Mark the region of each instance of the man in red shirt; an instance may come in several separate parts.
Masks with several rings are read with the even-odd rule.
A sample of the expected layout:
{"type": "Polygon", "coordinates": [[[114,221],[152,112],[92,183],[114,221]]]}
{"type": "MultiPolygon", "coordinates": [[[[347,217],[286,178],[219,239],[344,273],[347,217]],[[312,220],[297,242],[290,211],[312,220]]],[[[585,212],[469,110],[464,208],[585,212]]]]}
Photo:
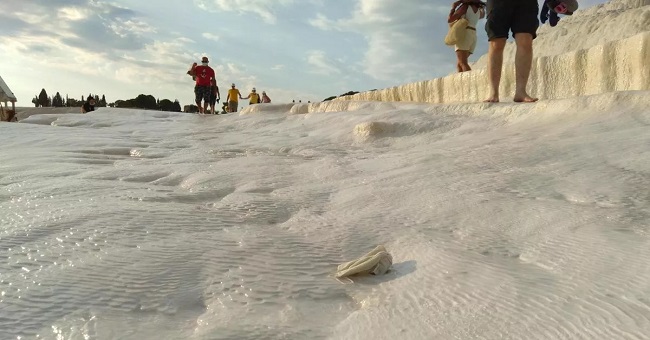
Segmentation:
{"type": "Polygon", "coordinates": [[[196,78],[196,83],[194,91],[196,103],[201,113],[206,113],[210,102],[212,90],[211,87],[213,78],[216,83],[215,71],[208,65],[209,61],[208,58],[204,56],[202,59],[202,63],[194,68],[193,76],[197,77],[196,78]],[[200,104],[203,99],[203,106],[200,104]]]}

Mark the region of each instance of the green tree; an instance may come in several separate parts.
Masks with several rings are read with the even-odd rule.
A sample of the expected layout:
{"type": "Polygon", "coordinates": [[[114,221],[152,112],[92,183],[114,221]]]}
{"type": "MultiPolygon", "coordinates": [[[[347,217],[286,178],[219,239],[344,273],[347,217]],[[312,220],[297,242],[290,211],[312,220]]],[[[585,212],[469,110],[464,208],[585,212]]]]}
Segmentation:
{"type": "Polygon", "coordinates": [[[98,102],[98,106],[101,107],[106,107],[107,105],[106,98],[105,100],[105,95],[102,95],[101,99],[98,102]]]}
{"type": "Polygon", "coordinates": [[[47,107],[48,105],[48,98],[47,93],[43,87],[38,97],[38,102],[39,106],[43,107],[47,107]]]}
{"type": "Polygon", "coordinates": [[[149,95],[140,94],[135,98],[134,103],[134,107],[139,108],[155,110],[157,109],[157,104],[156,100],[153,96],[149,95]]]}
{"type": "Polygon", "coordinates": [[[164,99],[160,101],[159,100],[158,105],[160,110],[165,111],[173,111],[174,109],[174,103],[167,99],[164,99]]]}
{"type": "Polygon", "coordinates": [[[35,96],[32,100],[32,102],[35,106],[36,107],[40,106],[39,105],[39,100],[38,96],[35,96]]]}
{"type": "Polygon", "coordinates": [[[181,106],[178,100],[175,100],[173,104],[173,109],[172,111],[176,112],[180,112],[182,111],[181,106]]]}
{"type": "MultiPolygon", "coordinates": [[[[182,112],[181,106],[178,100],[172,101],[168,99],[157,99],[151,95],[140,94],[135,98],[124,100],[119,99],[112,103],[104,104],[111,107],[124,108],[132,108],[152,110],[158,110],[174,112],[182,112]]],[[[105,98],[103,96],[99,103],[105,102],[105,98]]]]}
{"type": "Polygon", "coordinates": [[[63,100],[59,92],[58,91],[52,99],[52,106],[55,107],[63,107],[64,105],[63,100]]]}
{"type": "Polygon", "coordinates": [[[68,107],[82,107],[80,106],[84,103],[73,98],[69,98],[67,102],[68,107]]]}

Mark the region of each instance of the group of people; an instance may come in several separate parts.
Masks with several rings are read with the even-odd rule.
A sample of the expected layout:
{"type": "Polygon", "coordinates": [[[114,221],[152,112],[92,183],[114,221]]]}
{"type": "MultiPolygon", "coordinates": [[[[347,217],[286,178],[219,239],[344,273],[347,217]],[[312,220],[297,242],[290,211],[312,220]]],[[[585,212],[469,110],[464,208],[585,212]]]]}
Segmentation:
{"type": "MultiPolygon", "coordinates": [[[[498,102],[504,50],[510,31],[514,35],[517,49],[515,59],[516,87],[513,101],[518,102],[534,102],[538,100],[527,93],[526,88],[532,64],[533,44],[539,24],[538,16],[539,8],[537,0],[489,0],[485,3],[479,0],[458,0],[453,3],[447,21],[451,25],[461,18],[468,20],[465,34],[456,42],[455,49],[457,56],[457,72],[471,71],[468,59],[475,49],[477,40],[476,27],[479,20],[487,16],[487,21],[485,25],[489,43],[488,58],[488,75],[490,86],[490,94],[485,102],[498,102]]],[[[544,0],[539,17],[544,24],[548,19],[551,26],[555,26],[559,20],[558,14],[571,15],[573,11],[565,5],[568,0],[544,0]]]]}
{"type": "MultiPolygon", "coordinates": [[[[220,102],[220,93],[214,70],[209,65],[209,59],[204,56],[201,61],[201,65],[194,63],[191,68],[187,73],[192,76],[195,81],[195,86],[194,91],[196,104],[199,108],[199,112],[204,114],[208,113],[217,114],[215,110],[216,104],[220,102]],[[208,112],[208,106],[210,109],[208,112]]],[[[238,109],[239,99],[249,99],[249,104],[272,103],[270,98],[264,90],[261,95],[257,93],[256,88],[252,89],[248,96],[243,97],[233,82],[231,87],[228,91],[226,100],[223,104],[221,112],[223,114],[233,112],[237,112],[238,109]]]]}

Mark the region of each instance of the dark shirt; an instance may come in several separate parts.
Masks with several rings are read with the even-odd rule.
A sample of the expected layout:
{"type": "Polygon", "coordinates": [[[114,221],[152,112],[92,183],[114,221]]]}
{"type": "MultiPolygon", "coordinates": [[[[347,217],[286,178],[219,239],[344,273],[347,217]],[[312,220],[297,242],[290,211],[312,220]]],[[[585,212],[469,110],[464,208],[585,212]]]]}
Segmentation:
{"type": "Polygon", "coordinates": [[[84,112],[89,112],[94,111],[94,105],[92,105],[88,102],[87,102],[83,104],[83,108],[84,112]]]}

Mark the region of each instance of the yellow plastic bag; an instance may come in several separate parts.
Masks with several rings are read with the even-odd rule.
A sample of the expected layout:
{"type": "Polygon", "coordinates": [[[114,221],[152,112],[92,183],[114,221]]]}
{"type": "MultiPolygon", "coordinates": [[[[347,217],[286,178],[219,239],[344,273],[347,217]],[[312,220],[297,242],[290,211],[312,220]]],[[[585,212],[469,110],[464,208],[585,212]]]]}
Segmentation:
{"type": "Polygon", "coordinates": [[[445,45],[455,45],[458,41],[462,39],[466,33],[466,30],[469,24],[468,20],[464,18],[460,18],[462,19],[457,20],[451,24],[448,32],[445,38],[445,45]]]}

